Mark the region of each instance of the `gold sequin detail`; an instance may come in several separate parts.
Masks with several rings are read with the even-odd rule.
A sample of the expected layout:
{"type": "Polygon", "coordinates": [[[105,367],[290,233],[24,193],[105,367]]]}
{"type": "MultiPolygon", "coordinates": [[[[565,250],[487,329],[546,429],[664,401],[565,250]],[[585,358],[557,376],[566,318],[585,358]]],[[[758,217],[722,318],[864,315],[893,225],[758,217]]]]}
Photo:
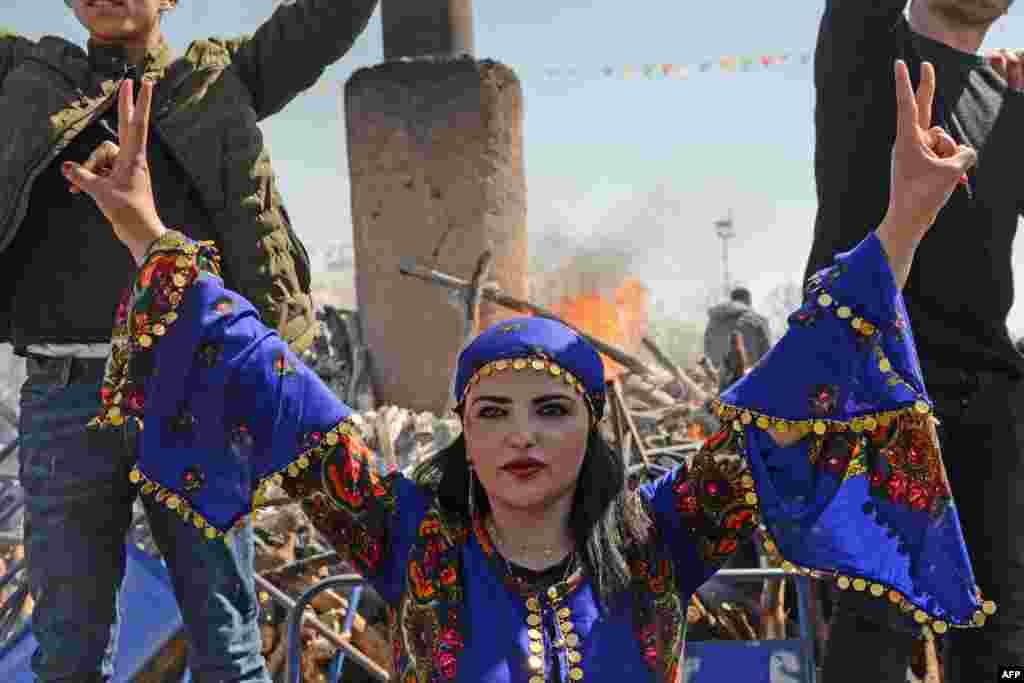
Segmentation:
{"type": "Polygon", "coordinates": [[[569,671],[569,676],[572,680],[577,681],[581,680],[584,676],[583,672],[580,668],[574,667],[569,671]]]}
{"type": "Polygon", "coordinates": [[[528,666],[533,670],[538,670],[542,668],[543,664],[542,659],[534,655],[528,658],[528,666]]]}
{"type": "Polygon", "coordinates": [[[536,642],[532,642],[529,644],[529,648],[532,653],[538,655],[543,652],[543,647],[541,643],[536,642]]]}

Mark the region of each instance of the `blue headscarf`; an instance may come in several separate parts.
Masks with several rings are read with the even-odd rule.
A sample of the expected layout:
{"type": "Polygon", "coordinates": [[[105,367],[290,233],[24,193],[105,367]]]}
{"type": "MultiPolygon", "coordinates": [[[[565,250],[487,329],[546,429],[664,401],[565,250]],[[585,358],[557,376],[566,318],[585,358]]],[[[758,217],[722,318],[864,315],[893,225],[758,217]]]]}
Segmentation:
{"type": "Polygon", "coordinates": [[[558,321],[536,317],[521,317],[494,324],[473,340],[459,355],[454,393],[455,400],[461,404],[471,386],[484,377],[507,370],[543,372],[562,380],[581,394],[590,409],[594,421],[600,420],[603,415],[606,398],[605,380],[603,363],[597,351],[580,334],[558,321]]]}

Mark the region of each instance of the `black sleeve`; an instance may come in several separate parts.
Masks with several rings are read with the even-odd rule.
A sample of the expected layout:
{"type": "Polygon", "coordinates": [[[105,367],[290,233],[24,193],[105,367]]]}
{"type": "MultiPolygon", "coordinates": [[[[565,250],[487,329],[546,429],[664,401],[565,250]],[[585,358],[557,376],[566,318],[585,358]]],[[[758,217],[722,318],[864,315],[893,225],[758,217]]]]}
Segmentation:
{"type": "Polygon", "coordinates": [[[863,66],[877,63],[878,58],[888,59],[890,55],[885,47],[889,43],[883,39],[898,23],[908,0],[826,0],[825,7],[819,27],[815,58],[815,84],[820,88],[830,80],[839,79],[845,81],[845,77],[854,73],[863,66]]]}
{"type": "Polygon", "coordinates": [[[865,188],[861,182],[865,175],[878,177],[881,183],[888,175],[888,150],[882,155],[883,145],[862,146],[863,136],[884,135],[888,127],[877,125],[879,116],[892,116],[892,135],[895,131],[895,96],[892,62],[899,55],[906,28],[902,14],[908,0],[826,0],[820,24],[815,55],[816,125],[815,165],[820,203],[824,201],[830,207],[826,213],[819,209],[814,231],[813,246],[805,269],[805,280],[820,269],[830,266],[836,254],[851,249],[876,227],[870,222],[883,219],[884,209],[878,216],[855,220],[844,220],[843,206],[855,201],[860,208],[886,205],[881,195],[887,195],[888,189],[865,188]]]}

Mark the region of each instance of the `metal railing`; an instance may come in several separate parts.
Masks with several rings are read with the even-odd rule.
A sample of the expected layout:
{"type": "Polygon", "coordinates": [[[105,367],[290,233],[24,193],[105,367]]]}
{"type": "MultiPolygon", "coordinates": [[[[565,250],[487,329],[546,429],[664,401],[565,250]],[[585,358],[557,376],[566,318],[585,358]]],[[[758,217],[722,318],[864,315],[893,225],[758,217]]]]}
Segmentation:
{"type": "MultiPolygon", "coordinates": [[[[316,628],[316,619],[304,614],[306,608],[316,596],[326,590],[337,587],[348,587],[353,589],[349,602],[341,637],[347,639],[350,635],[359,600],[365,581],[359,574],[346,574],[326,578],[306,590],[300,598],[292,603],[288,619],[288,651],[284,683],[300,683],[301,670],[300,663],[300,631],[303,621],[308,621],[316,628]]],[[[339,647],[339,655],[332,662],[331,668],[334,676],[327,679],[332,683],[336,683],[343,667],[345,655],[350,657],[375,679],[386,682],[390,680],[390,674],[344,639],[337,642],[328,637],[331,642],[339,647]]]]}
{"type": "MultiPolygon", "coordinates": [[[[815,636],[814,617],[812,612],[811,581],[809,577],[788,572],[778,568],[740,568],[736,569],[722,569],[714,574],[714,578],[735,581],[761,581],[771,579],[794,579],[797,596],[798,618],[798,640],[800,647],[801,671],[804,683],[817,683],[817,668],[815,654],[815,636]]],[[[737,672],[722,672],[722,679],[730,678],[737,672]]],[[[758,641],[768,646],[775,641],[758,641]]],[[[749,647],[749,643],[742,647],[749,647]]]]}

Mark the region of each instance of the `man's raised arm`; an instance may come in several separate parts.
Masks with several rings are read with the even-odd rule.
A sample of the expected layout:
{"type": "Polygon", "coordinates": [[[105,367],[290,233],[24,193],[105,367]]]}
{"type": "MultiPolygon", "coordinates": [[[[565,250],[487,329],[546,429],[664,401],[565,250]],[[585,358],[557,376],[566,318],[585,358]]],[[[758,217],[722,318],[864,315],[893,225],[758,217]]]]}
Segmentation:
{"type": "Polygon", "coordinates": [[[257,114],[261,120],[279,111],[300,93],[314,85],[326,68],[346,54],[366,27],[379,0],[298,0],[293,3],[280,5],[269,19],[253,34],[228,41],[226,45],[232,56],[232,65],[253,96],[257,114]]]}
{"type": "Polygon", "coordinates": [[[12,32],[0,25],[0,82],[16,67],[33,46],[33,42],[12,32]]]}
{"type": "Polygon", "coordinates": [[[853,71],[859,65],[870,62],[873,56],[885,57],[887,70],[892,58],[879,49],[878,38],[893,29],[907,5],[907,0],[826,0],[819,28],[815,60],[815,78],[817,83],[841,73],[853,71]]]}

